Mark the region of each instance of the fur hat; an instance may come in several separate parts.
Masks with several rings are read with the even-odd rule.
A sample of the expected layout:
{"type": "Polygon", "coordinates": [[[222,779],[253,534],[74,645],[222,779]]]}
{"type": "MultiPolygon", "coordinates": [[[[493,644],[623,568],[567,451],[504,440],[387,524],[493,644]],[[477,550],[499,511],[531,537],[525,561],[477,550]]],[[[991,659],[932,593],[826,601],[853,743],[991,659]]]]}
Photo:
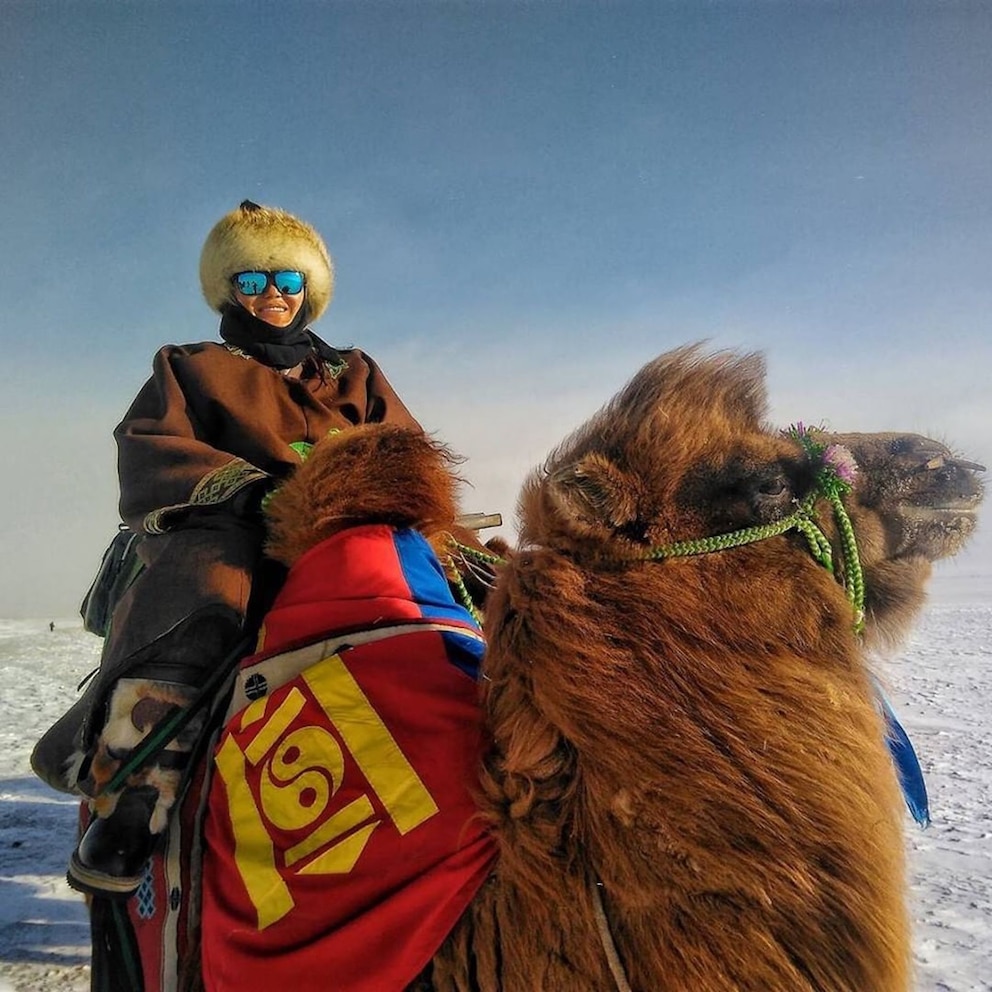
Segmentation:
{"type": "Polygon", "coordinates": [[[220,313],[233,299],[232,276],[240,271],[294,269],[305,274],[308,319],[315,320],[324,312],[332,297],[334,281],[333,266],[324,242],[315,229],[291,214],[276,208],[261,206],[245,199],[238,208],[224,216],[208,234],[201,253],[200,277],[203,294],[210,307],[220,313]]]}

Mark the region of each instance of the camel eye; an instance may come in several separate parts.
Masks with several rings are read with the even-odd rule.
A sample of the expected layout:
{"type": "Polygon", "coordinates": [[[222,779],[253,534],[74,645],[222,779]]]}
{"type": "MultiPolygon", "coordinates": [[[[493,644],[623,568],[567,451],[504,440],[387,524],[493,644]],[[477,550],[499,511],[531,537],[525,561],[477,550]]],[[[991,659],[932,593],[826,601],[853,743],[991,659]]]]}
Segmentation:
{"type": "Polygon", "coordinates": [[[781,476],[766,480],[758,486],[758,492],[760,495],[773,497],[782,495],[787,488],[785,479],[781,476]]]}
{"type": "Polygon", "coordinates": [[[752,480],[751,508],[756,520],[764,522],[779,518],[786,511],[792,500],[793,490],[788,475],[780,470],[752,480]]]}

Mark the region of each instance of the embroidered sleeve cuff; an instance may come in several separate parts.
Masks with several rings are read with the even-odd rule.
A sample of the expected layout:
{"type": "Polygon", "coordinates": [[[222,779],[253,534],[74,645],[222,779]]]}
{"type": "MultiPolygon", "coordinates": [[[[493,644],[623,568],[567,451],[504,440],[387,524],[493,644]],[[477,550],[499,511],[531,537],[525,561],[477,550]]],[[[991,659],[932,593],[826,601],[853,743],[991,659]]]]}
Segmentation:
{"type": "Polygon", "coordinates": [[[146,515],[143,522],[143,528],[146,534],[161,534],[171,529],[184,519],[192,510],[214,507],[226,502],[251,484],[271,478],[268,474],[243,459],[235,458],[223,466],[210,472],[199,481],[193,491],[188,502],[157,508],[146,515]]]}

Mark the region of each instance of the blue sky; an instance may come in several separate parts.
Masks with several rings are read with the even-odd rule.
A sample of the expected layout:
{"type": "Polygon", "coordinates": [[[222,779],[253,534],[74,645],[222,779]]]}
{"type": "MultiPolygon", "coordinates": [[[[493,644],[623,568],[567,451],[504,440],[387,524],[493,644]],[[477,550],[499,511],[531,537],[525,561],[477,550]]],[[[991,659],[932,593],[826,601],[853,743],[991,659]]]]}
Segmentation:
{"type": "MultiPolygon", "coordinates": [[[[112,429],[150,369],[151,354],[162,344],[216,338],[216,320],[200,297],[196,267],[203,238],[216,219],[246,197],[297,212],[323,232],[337,265],[337,297],[316,329],[334,344],[356,344],[375,356],[422,422],[468,456],[466,508],[511,514],[524,473],[651,356],[690,340],[768,352],[771,412],[776,421],[825,421],[839,429],[913,429],[949,440],[978,460],[991,460],[992,167],[992,8],[982,3],[731,3],[109,2],[5,1],[0,36],[0,269],[5,277],[0,438],[7,468],[0,503],[0,617],[71,614],[117,522],[112,429]]],[[[985,536],[959,567],[992,567],[992,542],[985,536]]]]}

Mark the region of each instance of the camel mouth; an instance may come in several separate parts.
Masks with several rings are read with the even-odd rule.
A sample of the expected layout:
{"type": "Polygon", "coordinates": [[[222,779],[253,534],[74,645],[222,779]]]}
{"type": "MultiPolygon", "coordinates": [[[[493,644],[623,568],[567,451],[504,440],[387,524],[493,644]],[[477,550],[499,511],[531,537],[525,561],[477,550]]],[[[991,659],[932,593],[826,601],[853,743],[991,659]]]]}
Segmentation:
{"type": "Polygon", "coordinates": [[[951,501],[934,505],[904,505],[901,512],[907,517],[922,519],[929,519],[949,517],[974,518],[977,514],[977,504],[973,501],[951,501]]]}
{"type": "Polygon", "coordinates": [[[976,501],[955,500],[932,506],[904,505],[900,510],[904,532],[902,551],[917,554],[932,562],[952,556],[958,552],[976,531],[978,518],[976,501]]]}

